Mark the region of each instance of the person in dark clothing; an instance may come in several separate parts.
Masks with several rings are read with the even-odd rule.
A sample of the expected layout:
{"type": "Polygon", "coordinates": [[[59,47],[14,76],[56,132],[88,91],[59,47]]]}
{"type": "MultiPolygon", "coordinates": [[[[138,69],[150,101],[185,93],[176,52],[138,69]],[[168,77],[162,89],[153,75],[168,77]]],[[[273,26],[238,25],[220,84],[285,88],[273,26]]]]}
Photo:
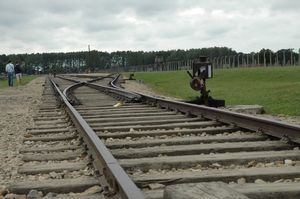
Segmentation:
{"type": "Polygon", "coordinates": [[[19,62],[16,62],[15,67],[15,71],[17,82],[18,87],[22,82],[21,79],[22,81],[22,75],[21,66],[19,62]]]}

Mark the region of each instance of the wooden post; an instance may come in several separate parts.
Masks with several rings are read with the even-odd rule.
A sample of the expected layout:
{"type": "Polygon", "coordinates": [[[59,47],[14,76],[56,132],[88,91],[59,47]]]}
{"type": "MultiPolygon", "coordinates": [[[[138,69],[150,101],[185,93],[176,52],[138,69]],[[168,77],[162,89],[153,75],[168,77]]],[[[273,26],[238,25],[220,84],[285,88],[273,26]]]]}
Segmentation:
{"type": "Polygon", "coordinates": [[[272,52],[270,50],[269,55],[269,63],[271,67],[272,65],[272,52]]]}
{"type": "Polygon", "coordinates": [[[241,54],[241,63],[242,67],[245,67],[245,63],[244,56],[245,55],[241,54]]]}
{"type": "Polygon", "coordinates": [[[285,56],[285,50],[283,50],[283,61],[282,65],[285,65],[286,61],[285,56]]]}
{"type": "Polygon", "coordinates": [[[244,61],[243,54],[241,54],[241,62],[240,63],[241,67],[244,67],[244,61]]]}
{"type": "Polygon", "coordinates": [[[213,60],[213,66],[216,67],[216,57],[214,57],[213,60]]]}
{"type": "Polygon", "coordinates": [[[252,53],[252,61],[251,65],[254,67],[256,65],[255,60],[255,55],[256,54],[252,53]]]}
{"type": "Polygon", "coordinates": [[[264,51],[263,54],[264,63],[264,67],[266,67],[266,51],[264,51]]]}
{"type": "Polygon", "coordinates": [[[220,63],[220,68],[224,67],[223,66],[223,61],[221,56],[219,61],[220,63]]]}
{"type": "Polygon", "coordinates": [[[247,53],[246,60],[246,66],[249,67],[249,55],[247,53]]]}
{"type": "Polygon", "coordinates": [[[220,65],[222,69],[224,65],[224,58],[222,57],[220,57],[220,65]]]}
{"type": "Polygon", "coordinates": [[[291,53],[290,56],[290,64],[292,67],[293,63],[293,49],[290,49],[291,53]]]}
{"type": "Polygon", "coordinates": [[[235,55],[233,55],[232,64],[234,68],[235,66],[235,55]]]}
{"type": "Polygon", "coordinates": [[[259,51],[257,54],[257,63],[256,63],[258,67],[260,64],[259,55],[259,51]]]}
{"type": "Polygon", "coordinates": [[[238,53],[237,58],[237,66],[239,69],[239,57],[240,55],[238,53]]]}
{"type": "Polygon", "coordinates": [[[300,48],[299,49],[298,60],[298,64],[300,67],[300,48]]]}
{"type": "Polygon", "coordinates": [[[276,65],[279,66],[279,61],[278,52],[276,52],[276,65]]]}
{"type": "Polygon", "coordinates": [[[88,58],[87,63],[88,65],[87,67],[90,71],[90,66],[91,68],[90,63],[90,45],[88,45],[88,58]]]}

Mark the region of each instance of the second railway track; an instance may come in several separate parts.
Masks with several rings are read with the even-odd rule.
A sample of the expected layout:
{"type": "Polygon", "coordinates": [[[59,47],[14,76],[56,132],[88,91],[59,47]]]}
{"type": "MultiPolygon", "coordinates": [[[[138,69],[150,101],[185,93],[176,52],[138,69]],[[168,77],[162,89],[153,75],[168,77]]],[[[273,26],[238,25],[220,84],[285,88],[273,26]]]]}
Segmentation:
{"type": "Polygon", "coordinates": [[[99,193],[101,188],[98,180],[94,175],[94,171],[86,154],[84,146],[81,143],[77,130],[73,125],[58,99],[54,95],[55,93],[49,79],[45,83],[42,100],[44,102],[39,107],[38,112],[34,118],[34,126],[28,128],[23,141],[25,146],[19,151],[22,156],[23,164],[19,166],[18,172],[20,181],[14,184],[9,187],[10,192],[20,194],[25,194],[30,198],[40,198],[45,195],[45,197],[74,198],[98,198],[103,195],[99,193]],[[67,194],[71,192],[83,192],[93,186],[95,194],[90,194],[86,197],[86,193],[82,194],[67,194]]]}
{"type": "MultiPolygon", "coordinates": [[[[68,93],[69,99],[73,99],[74,107],[106,146],[138,188],[142,190],[147,199],[162,199],[165,187],[169,185],[188,183],[215,182],[222,181],[234,190],[252,199],[280,198],[295,199],[300,197],[300,161],[299,138],[299,126],[283,124],[271,126],[273,121],[268,121],[262,126],[255,126],[259,119],[251,117],[237,117],[241,114],[233,114],[228,118],[224,119],[216,113],[209,117],[210,108],[201,110],[198,106],[179,103],[156,99],[151,97],[143,96],[138,100],[128,100],[128,95],[136,95],[123,93],[123,99],[127,94],[127,100],[122,100],[117,91],[107,91],[108,88],[96,88],[97,84],[106,86],[109,78],[101,78],[92,85],[86,82],[75,87],[68,93]],[[249,124],[242,123],[249,118],[249,124]],[[286,132],[284,127],[292,129],[286,132]]],[[[54,80],[62,91],[73,83],[56,78],[54,80]]],[[[105,176],[106,166],[99,171],[94,172],[105,176]]],[[[116,184],[115,189],[121,189],[119,184],[121,180],[116,183],[108,183],[109,185],[116,184]]],[[[97,163],[92,153],[79,149],[80,154],[88,152],[97,163]]],[[[118,192],[111,187],[111,197],[118,192]]],[[[120,198],[127,198],[125,193],[121,193],[120,198]]],[[[74,136],[69,130],[68,136],[74,136]]],[[[120,178],[125,176],[121,171],[120,178]]],[[[66,122],[62,116],[62,124],[66,122]]]]}
{"type": "Polygon", "coordinates": [[[82,92],[74,90],[74,95],[81,99],[82,104],[76,107],[90,125],[110,150],[113,155],[138,186],[143,189],[147,198],[163,198],[163,187],[170,184],[221,181],[228,183],[235,189],[251,198],[276,198],[280,198],[284,195],[294,198],[299,195],[300,159],[300,153],[298,145],[289,143],[266,135],[260,132],[255,132],[233,125],[207,119],[198,115],[194,115],[169,108],[162,108],[156,103],[126,103],[122,106],[117,108],[111,106],[117,102],[107,96],[99,99],[84,93],[84,98],[81,98],[82,92]],[[87,98],[91,100],[85,102],[87,98]]]}

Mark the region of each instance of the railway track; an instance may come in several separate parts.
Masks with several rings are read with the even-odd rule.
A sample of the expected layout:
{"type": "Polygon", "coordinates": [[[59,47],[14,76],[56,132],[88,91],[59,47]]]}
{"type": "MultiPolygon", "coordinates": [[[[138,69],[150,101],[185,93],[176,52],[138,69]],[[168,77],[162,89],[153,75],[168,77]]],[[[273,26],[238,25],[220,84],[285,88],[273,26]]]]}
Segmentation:
{"type": "MultiPolygon", "coordinates": [[[[49,78],[45,83],[42,100],[44,102],[40,106],[37,114],[34,118],[34,127],[28,128],[24,138],[24,147],[19,151],[22,156],[23,164],[19,167],[18,172],[20,176],[20,182],[14,184],[9,187],[10,192],[18,194],[25,194],[30,198],[52,197],[65,198],[102,198],[101,189],[99,185],[99,181],[94,175],[94,170],[87,155],[84,147],[81,143],[76,127],[73,125],[57,97],[49,80],[49,78]],[[79,194],[69,194],[71,191],[79,194]],[[91,191],[87,189],[92,188],[91,191]],[[87,190],[89,192],[83,192],[87,190]]],[[[73,84],[68,81],[60,81],[61,89],[73,84]]]]}
{"type": "Polygon", "coordinates": [[[299,139],[300,127],[283,123],[216,109],[171,101],[133,93],[127,93],[119,89],[110,89],[107,85],[111,80],[113,76],[99,77],[76,77],[53,78],[63,101],[69,100],[73,105],[62,106],[52,93],[55,89],[50,88],[50,80],[45,87],[45,102],[41,107],[36,119],[36,126],[28,130],[28,136],[23,140],[27,146],[22,150],[24,163],[19,171],[30,170],[30,164],[34,171],[23,175],[32,175],[34,180],[38,180],[43,177],[43,173],[58,181],[68,188],[57,188],[49,189],[49,184],[24,189],[24,184],[14,185],[10,188],[16,193],[25,193],[34,188],[45,192],[81,192],[89,188],[102,184],[97,188],[103,193],[95,193],[90,196],[101,197],[105,195],[114,198],[137,198],[158,199],[167,198],[167,191],[180,191],[186,194],[196,191],[188,187],[198,187],[202,184],[185,184],[190,183],[224,182],[226,187],[246,197],[255,199],[278,198],[296,199],[300,197],[300,160],[299,139]],[[65,179],[76,181],[78,187],[73,189],[64,182],[65,179]],[[88,179],[86,185],[80,178],[88,179]],[[67,98],[63,98],[62,91],[67,98]],[[172,188],[165,189],[167,185],[172,188]]]}

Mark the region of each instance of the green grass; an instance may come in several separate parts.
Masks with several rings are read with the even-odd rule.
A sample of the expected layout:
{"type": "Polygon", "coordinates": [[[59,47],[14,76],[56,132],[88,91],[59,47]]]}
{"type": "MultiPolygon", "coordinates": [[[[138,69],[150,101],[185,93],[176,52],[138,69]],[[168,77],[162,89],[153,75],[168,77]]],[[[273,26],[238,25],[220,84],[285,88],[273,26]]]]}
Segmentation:
{"type": "MultiPolygon", "coordinates": [[[[38,76],[29,75],[27,76],[23,76],[22,79],[22,85],[25,85],[26,84],[37,77],[38,76]]],[[[8,87],[8,83],[7,80],[0,80],[0,89],[2,89],[8,87]]],[[[13,83],[14,87],[17,87],[17,83],[15,78],[14,77],[14,81],[13,83]]]]}
{"type": "MultiPolygon", "coordinates": [[[[225,99],[226,105],[257,104],[264,106],[266,113],[271,114],[300,115],[300,67],[272,67],[268,68],[253,68],[231,69],[224,69],[214,70],[214,78],[207,80],[207,89],[211,89],[211,97],[218,99],[225,99]]],[[[170,71],[166,72],[139,72],[135,73],[135,79],[142,80],[156,91],[161,94],[189,100],[193,99],[197,96],[199,96],[199,92],[192,90],[189,85],[190,78],[185,71],[170,71]]]]}

